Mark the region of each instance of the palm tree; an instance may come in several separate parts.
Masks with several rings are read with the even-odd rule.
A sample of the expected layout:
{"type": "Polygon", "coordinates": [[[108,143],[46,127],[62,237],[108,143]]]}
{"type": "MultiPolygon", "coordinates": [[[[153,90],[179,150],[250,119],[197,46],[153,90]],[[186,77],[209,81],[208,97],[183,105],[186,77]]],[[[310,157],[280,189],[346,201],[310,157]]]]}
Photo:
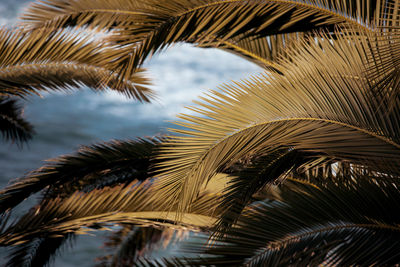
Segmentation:
{"type": "Polygon", "coordinates": [[[54,255],[59,246],[74,235],[116,224],[125,225],[115,236],[120,247],[113,260],[104,259],[104,264],[123,265],[133,261],[147,266],[176,265],[278,266],[283,265],[392,265],[400,262],[397,250],[399,226],[397,202],[400,195],[398,189],[400,155],[399,48],[400,1],[322,0],[305,1],[257,0],[245,1],[185,0],[153,0],[77,1],[46,0],[34,4],[22,17],[24,26],[33,32],[44,30],[51,31],[103,31],[102,48],[111,50],[100,65],[115,74],[115,88],[127,82],[149,56],[176,42],[187,42],[202,47],[217,47],[240,55],[264,67],[266,72],[244,81],[222,86],[219,91],[212,91],[190,108],[198,115],[180,115],[179,128],[172,130],[173,135],[161,139],[106,143],[82,148],[76,155],[64,156],[30,174],[0,192],[0,209],[4,215],[32,193],[42,192],[43,197],[38,205],[13,223],[3,222],[0,233],[0,245],[15,247],[8,265],[43,265],[54,255]],[[139,239],[134,237],[138,226],[170,227],[204,232],[204,236],[190,241],[183,248],[188,257],[159,260],[126,255],[139,239]]]}

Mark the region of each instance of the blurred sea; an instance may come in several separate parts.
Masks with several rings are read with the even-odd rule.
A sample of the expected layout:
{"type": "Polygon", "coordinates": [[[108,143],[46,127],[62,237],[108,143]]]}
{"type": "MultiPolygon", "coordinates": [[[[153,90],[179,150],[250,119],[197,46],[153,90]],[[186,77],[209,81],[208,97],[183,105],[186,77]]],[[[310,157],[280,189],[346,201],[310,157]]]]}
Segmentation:
{"type": "MultiPolygon", "coordinates": [[[[5,187],[13,179],[22,176],[26,173],[41,166],[44,160],[76,151],[80,146],[115,139],[129,139],[146,136],[152,136],[166,132],[166,128],[172,126],[168,121],[174,120],[177,113],[186,112],[184,106],[190,105],[193,99],[210,89],[216,89],[221,83],[228,83],[232,80],[239,80],[262,71],[258,67],[240,58],[225,52],[217,50],[194,48],[187,45],[178,45],[152,58],[146,66],[153,81],[153,88],[157,94],[157,100],[150,104],[139,103],[112,92],[96,93],[85,88],[70,94],[50,93],[41,98],[37,97],[31,97],[26,101],[24,113],[27,119],[35,126],[36,134],[33,139],[21,149],[14,145],[0,140],[0,188],[5,187]]],[[[93,266],[95,256],[102,254],[101,246],[105,237],[101,233],[100,237],[88,236],[78,237],[72,248],[67,246],[52,266],[68,267],[77,266],[93,266]]],[[[20,0],[0,0],[0,24],[9,25],[16,22],[16,16],[32,1],[20,0]]],[[[5,263],[4,255],[5,251],[3,248],[0,252],[0,266],[5,263]]],[[[29,197],[28,202],[36,201],[29,197]]]]}

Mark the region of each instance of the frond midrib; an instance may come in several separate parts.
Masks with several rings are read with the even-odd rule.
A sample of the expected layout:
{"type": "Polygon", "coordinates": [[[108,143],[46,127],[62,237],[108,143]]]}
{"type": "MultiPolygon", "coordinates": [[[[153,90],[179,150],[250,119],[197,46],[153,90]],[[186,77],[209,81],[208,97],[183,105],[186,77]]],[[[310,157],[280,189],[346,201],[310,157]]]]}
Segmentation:
{"type": "Polygon", "coordinates": [[[270,60],[264,59],[266,58],[261,57],[250,51],[234,44],[235,43],[230,42],[227,40],[221,40],[220,38],[216,38],[217,41],[222,43],[229,47],[230,47],[237,50],[250,57],[259,61],[268,66],[272,67],[276,69],[282,73],[284,72],[284,70],[281,65],[278,64],[270,60]]]}
{"type": "MultiPolygon", "coordinates": [[[[62,220],[65,219],[67,221],[57,224],[57,220],[54,221],[40,229],[41,232],[61,231],[62,232],[77,232],[81,234],[91,231],[90,226],[94,224],[104,224],[121,221],[129,221],[132,223],[139,225],[148,225],[152,223],[156,225],[166,225],[173,226],[177,228],[182,227],[185,229],[190,228],[194,230],[203,229],[210,229],[210,228],[216,220],[216,218],[211,216],[192,212],[183,213],[181,218],[177,218],[171,211],[120,211],[111,211],[93,215],[82,216],[77,218],[73,218],[69,221],[68,218],[58,218],[62,220]],[[194,222],[186,218],[192,216],[203,220],[194,222]],[[56,225],[50,225],[54,222],[56,225]]],[[[0,236],[0,242],[1,246],[15,245],[27,242],[26,236],[17,234],[14,236],[11,234],[0,236]]],[[[36,234],[38,230],[33,229],[26,234],[29,238],[29,234],[36,234]]]]}
{"type": "Polygon", "coordinates": [[[335,124],[341,126],[352,129],[378,139],[395,147],[395,148],[400,150],[400,144],[398,144],[388,138],[377,134],[371,131],[346,123],[332,120],[328,119],[318,118],[297,117],[295,118],[288,118],[284,119],[272,120],[265,122],[254,124],[243,128],[219,140],[204,152],[202,156],[196,163],[192,168],[197,168],[204,160],[208,153],[214,149],[220,144],[225,141],[250,129],[265,126],[271,124],[283,122],[294,121],[312,121],[323,122],[331,124],[335,124]]]}

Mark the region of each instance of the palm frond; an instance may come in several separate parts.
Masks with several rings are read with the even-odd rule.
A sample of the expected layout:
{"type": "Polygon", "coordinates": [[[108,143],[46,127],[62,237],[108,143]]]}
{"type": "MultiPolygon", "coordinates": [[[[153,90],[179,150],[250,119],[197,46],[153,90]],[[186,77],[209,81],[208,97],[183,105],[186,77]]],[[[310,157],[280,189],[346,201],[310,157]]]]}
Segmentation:
{"type": "Polygon", "coordinates": [[[0,95],[10,95],[22,97],[31,94],[38,94],[42,91],[57,90],[68,90],[74,87],[85,85],[95,90],[111,89],[130,97],[143,101],[148,101],[152,94],[151,90],[147,87],[149,83],[148,79],[143,76],[143,69],[138,69],[129,77],[122,82],[117,79],[117,74],[112,70],[107,68],[107,64],[111,59],[106,56],[113,52],[113,48],[106,48],[99,42],[91,40],[91,36],[82,37],[78,34],[63,30],[54,32],[46,29],[39,30],[24,34],[21,30],[0,29],[0,71],[0,95]]]}
{"type": "Polygon", "coordinates": [[[123,266],[134,265],[138,258],[149,254],[153,251],[159,251],[166,248],[170,244],[182,239],[187,231],[181,230],[177,230],[166,228],[161,228],[159,229],[151,227],[137,227],[130,225],[125,225],[122,229],[112,234],[112,235],[104,245],[111,254],[97,258],[96,260],[101,262],[95,266],[123,266]]]}
{"type": "Polygon", "coordinates": [[[62,248],[66,245],[67,242],[73,242],[73,234],[68,234],[64,236],[45,238],[37,238],[27,243],[22,244],[14,247],[10,250],[7,263],[3,266],[48,266],[54,259],[56,255],[61,253],[62,248]]]}
{"type": "Polygon", "coordinates": [[[30,173],[13,184],[0,191],[0,211],[3,212],[13,207],[31,195],[44,189],[47,188],[45,197],[68,196],[77,190],[89,191],[95,188],[99,188],[112,185],[116,183],[125,183],[136,179],[143,181],[150,177],[150,159],[160,140],[154,137],[153,139],[140,139],[136,141],[113,141],[101,144],[83,147],[74,155],[68,155],[50,160],[48,164],[30,173]]]}
{"type": "Polygon", "coordinates": [[[15,99],[8,98],[4,98],[0,97],[0,130],[5,140],[20,143],[26,142],[31,138],[33,133],[34,133],[33,126],[22,117],[24,111],[18,105],[15,99]]]}
{"type": "Polygon", "coordinates": [[[399,243],[399,218],[398,206],[392,205],[393,201],[398,201],[400,197],[397,180],[385,181],[368,176],[360,176],[344,184],[329,181],[323,185],[313,185],[291,181],[283,185],[282,195],[282,201],[268,202],[262,202],[249,207],[239,219],[236,226],[232,228],[208,247],[203,247],[208,238],[200,238],[187,243],[182,249],[189,255],[203,254],[203,258],[183,258],[178,261],[190,266],[210,265],[217,266],[227,265],[234,266],[283,266],[292,265],[297,266],[322,264],[328,266],[372,265],[387,266],[400,263],[400,254],[397,250],[399,243]]]}
{"type": "Polygon", "coordinates": [[[309,153],[314,153],[314,158],[327,158],[346,161],[370,167],[375,170],[398,175],[400,145],[398,120],[400,113],[398,109],[392,111],[392,116],[386,116],[386,111],[379,109],[380,105],[370,94],[374,85],[366,75],[368,66],[365,65],[367,54],[371,53],[369,43],[364,39],[338,35],[335,47],[329,40],[304,44],[303,51],[309,52],[296,54],[283,65],[287,71],[283,75],[273,74],[254,77],[250,80],[221,87],[221,92],[212,92],[206,97],[201,98],[202,102],[194,102],[201,107],[191,107],[198,115],[179,115],[183,122],[175,123],[185,128],[171,130],[184,136],[172,136],[162,149],[159,158],[168,160],[158,165],[166,177],[159,186],[165,189],[165,197],[172,201],[179,200],[186,208],[198,191],[199,186],[216,173],[250,155],[266,155],[284,148],[298,150],[309,153]]]}
{"type": "Polygon", "coordinates": [[[78,192],[67,198],[58,198],[46,201],[23,216],[0,233],[0,246],[6,246],[22,244],[38,238],[53,237],[59,237],[70,233],[83,234],[104,225],[115,223],[135,224],[141,226],[172,226],[178,229],[182,227],[186,229],[209,229],[215,221],[214,214],[218,208],[218,201],[214,194],[210,194],[206,191],[198,197],[190,211],[178,220],[175,214],[170,212],[170,207],[167,208],[165,201],[159,197],[159,192],[152,186],[151,182],[144,182],[134,181],[130,184],[117,186],[110,188],[97,189],[87,193],[78,192]]]}
{"type": "MultiPolygon", "coordinates": [[[[207,21],[214,14],[217,9],[227,11],[217,14],[219,19],[225,13],[245,21],[253,27],[258,27],[262,30],[276,22],[284,22],[279,30],[289,32],[292,28],[298,31],[308,27],[319,27],[324,24],[328,25],[334,23],[346,23],[358,25],[367,25],[373,27],[382,16],[383,12],[390,1],[358,1],[354,3],[350,1],[339,2],[330,0],[326,1],[319,0],[307,1],[259,1],[237,0],[227,1],[205,0],[188,1],[176,0],[165,3],[159,0],[135,1],[122,0],[112,1],[97,0],[93,1],[77,0],[68,2],[57,0],[46,0],[36,2],[29,7],[21,18],[31,26],[38,28],[45,26],[56,28],[70,26],[79,26],[88,25],[101,28],[126,27],[141,23],[137,18],[149,18],[154,26],[157,22],[172,23],[177,22],[183,17],[192,19],[200,15],[207,21]],[[263,22],[254,23],[254,16],[261,17],[263,22]],[[245,20],[246,15],[240,15],[240,12],[228,13],[239,9],[244,14],[251,16],[245,20]],[[306,26],[304,22],[309,22],[310,26],[306,26]],[[285,11],[281,15],[279,11],[285,11]],[[251,6],[249,10],[245,8],[251,6]]],[[[244,22],[238,21],[234,26],[243,26],[244,22]]],[[[228,20],[221,28],[232,23],[228,20]]],[[[214,21],[224,22],[221,20],[215,18],[214,21]]]]}
{"type": "Polygon", "coordinates": [[[0,95],[9,95],[21,97],[25,97],[31,94],[39,94],[44,91],[67,91],[86,86],[96,91],[114,90],[128,97],[142,100],[148,102],[153,95],[146,86],[149,84],[146,78],[142,75],[143,70],[137,71],[131,81],[126,82],[122,85],[115,74],[110,74],[109,70],[84,64],[68,63],[34,63],[3,68],[3,73],[0,69],[0,95]],[[102,82],[106,77],[110,77],[107,83],[102,82]]]}
{"type": "Polygon", "coordinates": [[[204,48],[218,48],[242,57],[258,65],[264,69],[280,73],[284,71],[279,64],[280,57],[285,57],[286,53],[285,51],[291,46],[293,42],[297,42],[307,35],[312,33],[307,33],[299,32],[301,33],[280,34],[263,37],[245,36],[245,34],[227,40],[223,40],[216,38],[210,38],[210,40],[203,41],[197,46],[204,48]]]}
{"type": "MultiPolygon", "coordinates": [[[[37,28],[45,27],[52,28],[59,28],[71,26],[85,26],[109,30],[113,29],[109,40],[112,45],[116,44],[120,47],[113,58],[118,58],[108,66],[113,69],[117,70],[122,80],[129,78],[137,67],[141,65],[146,58],[167,46],[177,42],[201,43],[208,42],[213,39],[217,42],[228,42],[242,35],[256,37],[262,37],[287,33],[304,32],[322,28],[333,30],[334,25],[342,25],[362,27],[366,31],[374,30],[377,23],[385,17],[385,7],[390,0],[372,1],[346,1],[342,2],[317,0],[311,1],[286,1],[237,0],[227,1],[205,0],[188,1],[176,0],[167,2],[158,0],[138,1],[129,1],[125,0],[113,1],[98,0],[94,1],[79,0],[68,2],[57,0],[48,0],[34,3],[22,17],[26,24],[37,28]]],[[[279,36],[270,38],[273,43],[279,36]]],[[[233,49],[238,52],[240,45],[233,49]]]]}
{"type": "MultiPolygon", "coordinates": [[[[268,199],[272,201],[281,199],[280,191],[276,185],[283,182],[287,179],[293,179],[292,176],[305,165],[310,163],[310,159],[314,156],[309,153],[304,153],[294,150],[283,149],[262,157],[250,159],[248,164],[241,162],[241,169],[233,168],[233,173],[230,173],[231,179],[228,185],[221,196],[221,205],[225,207],[220,216],[216,226],[217,232],[222,232],[233,225],[247,206],[255,201],[268,199]]],[[[232,170],[231,166],[228,170],[232,170]]],[[[327,174],[326,178],[330,177],[327,174]]]]}

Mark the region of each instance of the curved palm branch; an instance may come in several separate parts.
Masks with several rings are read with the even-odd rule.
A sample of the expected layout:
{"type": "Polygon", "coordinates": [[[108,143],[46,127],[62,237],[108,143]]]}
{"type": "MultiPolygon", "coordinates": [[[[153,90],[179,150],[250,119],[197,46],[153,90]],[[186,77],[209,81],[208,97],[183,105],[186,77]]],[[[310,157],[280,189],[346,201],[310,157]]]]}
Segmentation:
{"type": "Polygon", "coordinates": [[[5,98],[0,97],[0,131],[3,135],[4,139],[19,143],[25,142],[31,138],[34,131],[32,125],[23,118],[22,117],[23,112],[17,103],[15,99],[5,98]]]}
{"type": "MultiPolygon", "coordinates": [[[[165,207],[166,203],[160,198],[149,180],[142,183],[136,180],[129,184],[93,190],[88,193],[77,192],[68,197],[50,199],[46,198],[37,206],[12,224],[8,224],[7,220],[3,220],[0,230],[0,246],[13,246],[8,262],[8,266],[23,265],[35,266],[47,264],[56,254],[61,246],[76,235],[89,232],[98,229],[110,229],[100,227],[110,224],[117,224],[148,227],[153,226],[159,228],[196,231],[210,229],[216,219],[215,214],[219,213],[218,196],[226,186],[229,176],[219,173],[211,182],[204,186],[192,210],[179,219],[165,207]],[[31,228],[27,229],[28,224],[31,228]]],[[[120,254],[115,256],[115,262],[124,259],[124,251],[133,247],[143,250],[139,244],[131,244],[138,239],[131,238],[122,244],[120,254]]],[[[150,242],[144,235],[142,242],[150,242]]]]}
{"type": "Polygon", "coordinates": [[[199,186],[216,173],[250,155],[264,155],[273,153],[283,148],[315,153],[313,157],[321,157],[347,161],[366,166],[391,174],[399,175],[398,167],[400,147],[398,118],[400,113],[398,108],[393,109],[387,117],[388,111],[381,108],[381,104],[371,96],[374,84],[367,74],[368,64],[367,55],[371,54],[369,40],[342,36],[333,44],[329,41],[305,44],[303,50],[312,52],[300,53],[284,65],[286,72],[282,75],[262,75],[245,82],[224,86],[221,92],[212,92],[208,98],[202,97],[203,102],[194,102],[200,106],[189,108],[201,116],[179,115],[185,121],[176,123],[186,128],[172,131],[185,135],[171,137],[171,141],[162,148],[159,159],[169,159],[158,165],[166,177],[159,186],[165,189],[165,196],[172,201],[179,200],[186,208],[198,191],[199,186]]]}
{"type": "Polygon", "coordinates": [[[238,221],[236,226],[232,228],[222,237],[216,240],[208,248],[203,246],[207,243],[207,238],[193,240],[182,247],[184,252],[202,254],[204,258],[182,259],[173,262],[179,266],[202,266],[206,265],[221,266],[284,266],[291,265],[295,266],[318,265],[334,266],[341,265],[377,265],[382,266],[398,264],[400,260],[400,255],[397,250],[400,235],[398,206],[392,205],[393,201],[399,201],[400,197],[397,180],[389,180],[376,179],[370,176],[359,176],[345,184],[328,181],[323,185],[300,183],[293,181],[288,182],[282,186],[282,201],[268,202],[262,202],[249,207],[242,215],[238,221]]]}
{"type": "Polygon", "coordinates": [[[53,32],[46,29],[25,33],[17,29],[0,29],[0,48],[2,52],[0,56],[0,96],[13,96],[24,97],[31,94],[38,94],[42,91],[57,90],[70,90],[75,87],[84,85],[96,90],[112,89],[127,96],[143,101],[148,101],[152,94],[147,86],[149,82],[142,74],[142,68],[136,71],[122,83],[117,78],[117,74],[106,68],[106,64],[110,59],[106,57],[113,49],[105,48],[100,42],[94,42],[90,36],[84,37],[69,32],[65,30],[53,32]],[[107,79],[108,83],[103,82],[107,79]]]}
{"type": "Polygon", "coordinates": [[[95,188],[99,188],[113,185],[117,183],[125,183],[136,179],[142,181],[150,177],[150,158],[160,142],[158,138],[153,139],[140,139],[136,141],[114,141],[97,145],[87,146],[82,147],[75,155],[68,155],[49,160],[49,164],[42,167],[32,172],[6,188],[0,191],[0,211],[3,212],[12,208],[31,195],[42,190],[47,188],[45,198],[68,196],[77,190],[89,191],[95,188]]]}
{"type": "MultiPolygon", "coordinates": [[[[254,48],[254,37],[276,36],[269,40],[279,47],[271,47],[276,54],[285,43],[281,41],[275,42],[281,34],[296,32],[305,32],[323,28],[333,30],[334,25],[344,25],[362,27],[364,31],[374,30],[376,26],[381,24],[381,19],[386,21],[392,16],[387,7],[391,1],[386,0],[378,1],[347,1],[342,2],[317,0],[313,1],[289,1],[285,0],[261,1],[234,0],[228,1],[205,0],[189,1],[176,0],[167,2],[158,0],[138,1],[106,1],[102,0],[92,1],[76,1],[68,2],[57,0],[48,0],[33,4],[22,17],[26,24],[38,28],[44,27],[57,28],[72,26],[85,26],[103,29],[112,30],[112,34],[109,40],[112,45],[116,44],[120,46],[115,56],[117,59],[108,66],[122,74],[122,80],[129,78],[131,74],[148,56],[169,45],[176,42],[204,43],[215,43],[234,44],[233,50],[254,60],[260,59],[254,48]],[[246,40],[244,44],[236,45],[235,43],[240,36],[251,36],[252,40],[246,40]]],[[[264,64],[269,58],[263,58],[264,64]]]]}
{"type": "Polygon", "coordinates": [[[101,224],[118,223],[127,223],[146,226],[150,225],[171,226],[176,222],[178,228],[182,226],[198,229],[211,227],[215,220],[214,215],[218,206],[218,201],[213,193],[209,193],[206,188],[199,196],[189,212],[180,219],[176,219],[176,214],[168,212],[164,199],[158,197],[158,191],[153,187],[151,182],[140,182],[136,180],[128,184],[109,188],[97,189],[85,194],[79,191],[67,198],[58,198],[45,201],[38,207],[32,210],[10,226],[5,228],[0,235],[0,244],[4,246],[15,245],[29,242],[34,238],[64,235],[68,233],[82,234],[90,231],[89,227],[97,227],[101,224]]]}

